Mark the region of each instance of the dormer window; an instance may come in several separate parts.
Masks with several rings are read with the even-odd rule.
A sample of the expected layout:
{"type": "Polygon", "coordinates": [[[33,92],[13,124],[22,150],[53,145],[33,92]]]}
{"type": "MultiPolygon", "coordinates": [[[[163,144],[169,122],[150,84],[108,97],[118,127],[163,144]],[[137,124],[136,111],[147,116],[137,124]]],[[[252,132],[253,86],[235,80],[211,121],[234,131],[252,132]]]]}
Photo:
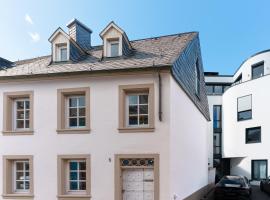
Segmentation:
{"type": "Polygon", "coordinates": [[[107,46],[109,47],[108,51],[109,57],[115,57],[119,56],[119,40],[117,39],[118,40],[114,40],[108,41],[109,45],[107,46]]]}
{"type": "Polygon", "coordinates": [[[57,53],[56,57],[58,62],[68,61],[66,60],[68,60],[67,51],[68,53],[67,48],[67,44],[57,44],[56,47],[56,55],[57,53]]]}

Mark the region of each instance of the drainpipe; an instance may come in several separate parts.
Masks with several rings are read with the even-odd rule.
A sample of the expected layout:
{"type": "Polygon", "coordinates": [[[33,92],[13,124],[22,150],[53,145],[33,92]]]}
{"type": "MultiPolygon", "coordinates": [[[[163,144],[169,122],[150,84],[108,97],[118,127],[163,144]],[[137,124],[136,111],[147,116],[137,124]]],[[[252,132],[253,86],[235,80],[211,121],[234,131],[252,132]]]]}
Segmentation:
{"type": "Polygon", "coordinates": [[[159,85],[158,83],[159,91],[159,121],[162,121],[162,81],[161,76],[159,70],[158,72],[158,79],[159,85]]]}

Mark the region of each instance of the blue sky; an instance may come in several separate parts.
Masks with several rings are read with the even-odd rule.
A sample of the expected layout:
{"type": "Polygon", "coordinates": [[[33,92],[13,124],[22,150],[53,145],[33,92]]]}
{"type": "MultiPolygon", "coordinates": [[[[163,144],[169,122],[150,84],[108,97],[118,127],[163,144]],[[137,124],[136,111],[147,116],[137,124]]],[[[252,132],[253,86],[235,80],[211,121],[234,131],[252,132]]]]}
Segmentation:
{"type": "Polygon", "coordinates": [[[102,43],[99,37],[100,32],[112,19],[125,30],[130,40],[148,37],[192,31],[199,31],[205,72],[206,71],[218,71],[222,74],[233,74],[238,66],[247,58],[255,53],[266,49],[270,49],[270,23],[269,16],[270,0],[149,0],[69,0],[65,1],[59,0],[48,0],[44,1],[32,0],[0,0],[0,17],[1,21],[0,34],[0,56],[14,61],[20,59],[30,58],[38,56],[47,55],[50,53],[50,45],[48,39],[57,27],[62,26],[66,31],[66,25],[72,18],[76,18],[88,26],[93,30],[92,41],[93,45],[102,43]]]}

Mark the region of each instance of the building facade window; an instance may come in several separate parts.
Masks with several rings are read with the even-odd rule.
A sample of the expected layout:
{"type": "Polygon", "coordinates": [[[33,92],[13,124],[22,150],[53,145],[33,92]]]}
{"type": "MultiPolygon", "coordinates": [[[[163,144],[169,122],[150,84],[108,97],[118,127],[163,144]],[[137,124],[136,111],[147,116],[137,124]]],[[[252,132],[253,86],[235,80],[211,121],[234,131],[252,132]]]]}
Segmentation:
{"type": "Polygon", "coordinates": [[[246,131],[246,142],[247,144],[252,143],[260,143],[261,141],[261,127],[254,127],[252,128],[247,128],[246,131]]]}
{"type": "Polygon", "coordinates": [[[213,150],[214,158],[219,159],[221,156],[221,143],[222,123],[222,106],[220,105],[214,105],[213,108],[213,150]]]}
{"type": "Polygon", "coordinates": [[[238,121],[240,121],[247,120],[252,118],[252,95],[246,95],[248,96],[239,97],[237,100],[237,117],[238,121]]]}
{"type": "Polygon", "coordinates": [[[220,105],[214,105],[213,108],[213,127],[216,131],[216,129],[221,129],[222,127],[222,106],[220,105]]]}
{"type": "Polygon", "coordinates": [[[221,95],[231,86],[227,84],[216,84],[212,83],[214,84],[207,84],[206,87],[207,91],[207,95],[221,95]]]}
{"type": "Polygon", "coordinates": [[[58,106],[57,104],[58,110],[57,108],[58,125],[57,132],[60,133],[89,133],[90,129],[90,88],[86,87],[87,88],[74,88],[62,89],[58,89],[58,106]]]}
{"type": "Polygon", "coordinates": [[[111,52],[110,56],[112,57],[116,57],[119,56],[119,41],[113,41],[111,42],[110,43],[110,54],[111,52]]]}
{"type": "Polygon", "coordinates": [[[148,100],[149,96],[149,93],[144,93],[138,94],[134,93],[136,94],[127,94],[126,99],[127,109],[127,116],[126,114],[127,120],[126,118],[127,126],[130,127],[144,127],[149,125],[149,104],[148,100]]]}
{"type": "Polygon", "coordinates": [[[86,122],[86,115],[85,108],[86,110],[85,103],[85,95],[80,95],[82,96],[69,96],[66,98],[67,118],[67,126],[70,128],[85,128],[86,122]]]}
{"type": "Polygon", "coordinates": [[[3,197],[6,198],[6,197],[11,198],[29,198],[33,197],[33,157],[31,156],[3,156],[3,166],[4,172],[3,176],[4,182],[3,180],[4,186],[3,197]]]}
{"type": "Polygon", "coordinates": [[[252,66],[252,79],[255,79],[260,77],[264,75],[264,62],[259,62],[261,63],[258,63],[252,66]]]}
{"type": "Polygon", "coordinates": [[[60,61],[67,61],[67,48],[65,47],[61,47],[60,50],[60,61]]]}
{"type": "Polygon", "coordinates": [[[10,92],[4,93],[4,108],[3,117],[4,121],[3,132],[4,135],[29,134],[33,134],[33,92],[31,91],[27,91],[23,92],[10,92]]]}
{"type": "Polygon", "coordinates": [[[119,132],[147,132],[155,130],[154,129],[154,84],[143,84],[141,85],[131,85],[119,86],[119,132]]]}
{"type": "Polygon", "coordinates": [[[269,176],[267,175],[268,173],[268,161],[266,160],[252,160],[252,180],[260,180],[265,179],[269,176]]]}
{"type": "Polygon", "coordinates": [[[58,195],[59,199],[64,200],[78,197],[86,199],[90,199],[90,193],[91,185],[90,187],[91,180],[90,155],[59,155],[58,158],[58,195]]]}
{"type": "Polygon", "coordinates": [[[55,54],[56,54],[55,56],[56,60],[54,61],[63,62],[68,60],[68,51],[67,44],[65,43],[59,43],[61,44],[56,44],[55,47],[55,54]]]}

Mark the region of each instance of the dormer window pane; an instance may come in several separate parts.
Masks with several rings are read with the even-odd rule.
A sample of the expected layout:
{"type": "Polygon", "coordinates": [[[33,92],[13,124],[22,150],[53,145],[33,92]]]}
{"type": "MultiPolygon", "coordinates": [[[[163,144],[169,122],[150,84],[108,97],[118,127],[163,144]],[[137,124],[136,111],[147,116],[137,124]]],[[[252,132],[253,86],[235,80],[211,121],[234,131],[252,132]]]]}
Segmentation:
{"type": "Polygon", "coordinates": [[[110,45],[111,49],[110,47],[111,53],[111,57],[114,57],[119,56],[119,42],[117,41],[113,42],[111,42],[110,45]]]}
{"type": "Polygon", "coordinates": [[[66,47],[62,47],[60,50],[60,61],[67,61],[67,48],[66,47]]]}

